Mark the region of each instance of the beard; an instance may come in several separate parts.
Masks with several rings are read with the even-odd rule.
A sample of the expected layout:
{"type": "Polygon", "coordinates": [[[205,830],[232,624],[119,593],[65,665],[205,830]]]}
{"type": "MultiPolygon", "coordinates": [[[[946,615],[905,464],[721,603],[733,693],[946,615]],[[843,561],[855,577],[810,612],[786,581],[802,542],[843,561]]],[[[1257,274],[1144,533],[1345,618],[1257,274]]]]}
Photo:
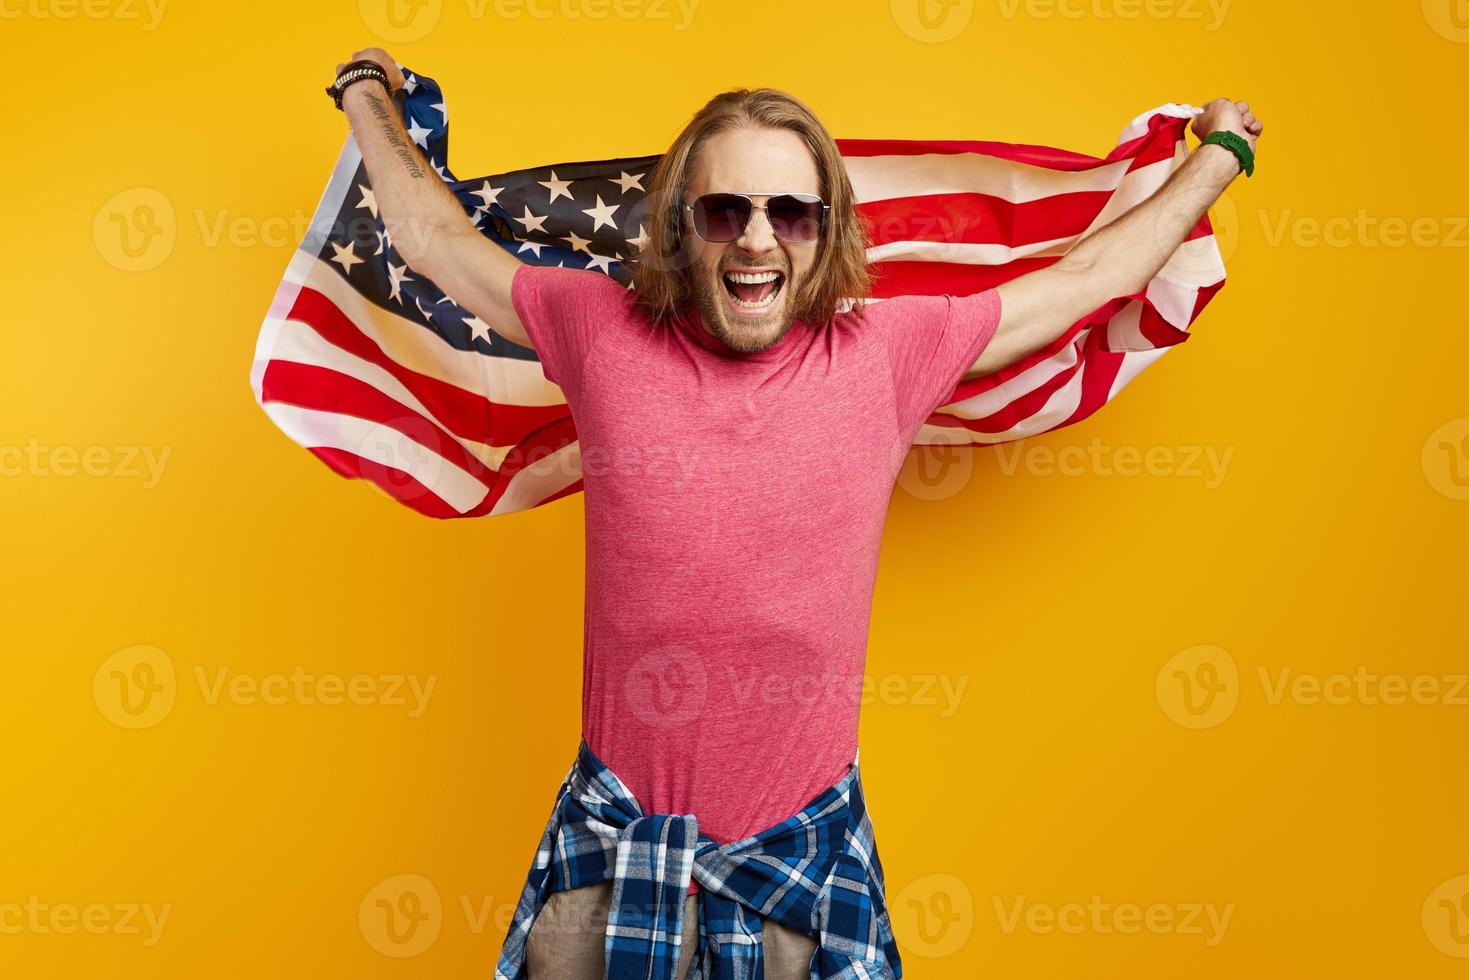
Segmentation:
{"type": "MultiPolygon", "coordinates": [[[[712,271],[706,267],[695,265],[690,271],[693,300],[707,329],[718,339],[733,350],[743,353],[755,353],[773,346],[794,326],[796,319],[795,305],[792,299],[797,283],[793,281],[787,263],[781,262],[773,265],[783,276],[774,307],[768,312],[754,316],[745,316],[731,308],[721,269],[712,271]]],[[[728,263],[732,265],[760,265],[753,263],[728,263]]]]}

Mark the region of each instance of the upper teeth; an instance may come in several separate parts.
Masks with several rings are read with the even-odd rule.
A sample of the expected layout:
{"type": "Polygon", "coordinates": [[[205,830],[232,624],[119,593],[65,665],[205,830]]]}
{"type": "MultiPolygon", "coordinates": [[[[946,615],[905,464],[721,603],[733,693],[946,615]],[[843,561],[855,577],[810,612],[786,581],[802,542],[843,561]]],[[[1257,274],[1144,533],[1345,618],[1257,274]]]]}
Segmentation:
{"type": "Polygon", "coordinates": [[[775,271],[768,271],[759,273],[731,272],[725,273],[732,281],[744,284],[755,284],[773,281],[779,277],[779,273],[775,271]]]}

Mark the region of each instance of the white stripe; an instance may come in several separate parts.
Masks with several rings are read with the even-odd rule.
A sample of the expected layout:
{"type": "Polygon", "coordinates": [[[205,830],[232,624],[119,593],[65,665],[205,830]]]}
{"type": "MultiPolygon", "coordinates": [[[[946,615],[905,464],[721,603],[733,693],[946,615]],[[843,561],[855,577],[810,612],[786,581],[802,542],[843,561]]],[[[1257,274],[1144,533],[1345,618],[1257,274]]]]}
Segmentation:
{"type": "Polygon", "coordinates": [[[277,331],[298,296],[300,280],[317,260],[314,253],[329,237],[343,198],[361,160],[360,152],[353,137],[349,133],[333,169],[330,179],[313,215],[312,223],[302,243],[293,254],[283,279],[277,288],[258,337],[249,382],[259,405],[261,401],[261,382],[275,344],[277,331]]]}
{"type": "Polygon", "coordinates": [[[322,412],[278,402],[269,402],[261,406],[279,428],[304,447],[337,449],[407,473],[460,513],[470,510],[482,501],[488,491],[483,483],[451,461],[389,426],[342,414],[322,412]]]}
{"type": "Polygon", "coordinates": [[[1089,330],[1084,329],[1078,333],[1071,343],[1048,358],[1034,364],[999,385],[968,398],[943,407],[943,413],[967,420],[985,419],[998,413],[1024,396],[1041,388],[1054,378],[1077,365],[1080,359],[1080,348],[1089,330]]]}
{"type": "MultiPolygon", "coordinates": [[[[315,260],[306,277],[306,284],[324,295],[395,362],[407,368],[499,403],[537,407],[565,404],[565,398],[559,387],[546,380],[540,362],[495,356],[454,348],[430,329],[371,302],[353,289],[349,283],[320,260],[315,260]]],[[[287,274],[300,274],[302,268],[294,266],[287,274]]]]}
{"type": "Polygon", "coordinates": [[[501,496],[489,513],[491,516],[531,508],[569,486],[582,476],[579,442],[572,443],[519,471],[512,477],[501,496]]]}
{"type": "Polygon", "coordinates": [[[1059,195],[1109,190],[1119,183],[1131,162],[1126,159],[1080,171],[1058,171],[978,153],[936,153],[932,154],[849,157],[843,158],[858,202],[862,203],[938,194],[979,193],[1018,205],[1059,195]]]}
{"type": "Polygon", "coordinates": [[[1088,234],[1109,224],[1124,213],[1153,195],[1186,158],[1186,152],[1180,143],[1175,157],[1153,163],[1127,174],[1121,179],[1089,226],[1076,234],[1040,242],[1012,245],[1001,243],[968,243],[933,241],[901,241],[885,243],[866,250],[869,261],[930,261],[963,264],[1001,265],[1021,257],[1062,255],[1088,234]]]}
{"type": "Polygon", "coordinates": [[[289,319],[278,331],[273,360],[326,368],[356,379],[410,408],[418,415],[434,421],[471,455],[491,469],[498,470],[512,446],[492,446],[457,435],[394,376],[384,369],[326,341],[308,325],[289,319]]]}

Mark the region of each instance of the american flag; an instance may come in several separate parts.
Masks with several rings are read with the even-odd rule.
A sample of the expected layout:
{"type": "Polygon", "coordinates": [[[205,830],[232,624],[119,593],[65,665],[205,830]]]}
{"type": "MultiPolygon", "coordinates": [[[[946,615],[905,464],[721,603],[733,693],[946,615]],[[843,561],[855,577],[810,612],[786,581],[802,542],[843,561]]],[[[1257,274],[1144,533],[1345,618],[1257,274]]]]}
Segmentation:
{"type": "MultiPolygon", "coordinates": [[[[582,490],[576,428],[561,390],[545,378],[533,351],[507,341],[402,261],[385,231],[356,142],[349,135],[304,239],[291,260],[261,329],[251,373],[254,397],[278,427],[342,476],[365,479],[421,514],[440,518],[494,515],[530,508],[582,490]]],[[[1151,195],[1186,158],[1185,129],[1199,109],[1171,102],[1134,118],[1105,159],[1042,146],[977,141],[837,140],[869,232],[877,302],[907,294],[972,294],[1053,262],[1084,236],[1151,195]]],[[[1088,418],[1171,346],[1188,338],[1187,329],[1224,282],[1223,262],[1206,215],[1142,293],[1116,298],[1074,325],[1052,345],[990,376],[962,382],[917,434],[917,445],[982,446],[1044,433],[1088,418]]],[[[460,181],[447,169],[447,107],[434,80],[405,70],[405,86],[395,99],[411,137],[482,233],[526,263],[594,269],[627,284],[643,238],[642,199],[657,156],[559,164],[460,181]]]]}

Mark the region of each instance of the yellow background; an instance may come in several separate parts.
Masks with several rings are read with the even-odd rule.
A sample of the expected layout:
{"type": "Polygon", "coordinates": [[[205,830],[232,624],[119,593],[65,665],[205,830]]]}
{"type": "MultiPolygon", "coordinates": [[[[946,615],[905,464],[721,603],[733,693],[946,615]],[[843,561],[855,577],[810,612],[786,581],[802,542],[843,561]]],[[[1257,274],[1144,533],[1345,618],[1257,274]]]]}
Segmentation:
{"type": "Polygon", "coordinates": [[[918,21],[910,0],[829,4],[703,0],[684,29],[645,2],[599,20],[443,0],[413,9],[410,41],[381,37],[382,3],[168,3],[156,20],[140,4],[5,0],[1,7],[8,91],[2,447],[36,447],[1,478],[6,681],[0,688],[0,977],[487,977],[578,729],[582,498],[492,520],[433,522],[333,473],[278,432],[253,401],[246,380],[258,328],[347,130],[320,90],[354,49],[379,44],[443,85],[453,116],[450,167],[465,177],[551,162],[659,152],[707,96],[735,84],[773,84],[807,99],[838,137],[1005,139],[1104,154],[1133,115],[1164,102],[1246,98],[1266,123],[1256,177],[1235,182],[1217,209],[1231,281],[1179,347],[1093,420],[1020,446],[1021,456],[965,450],[939,485],[910,473],[893,499],[875,602],[862,736],[864,774],[909,977],[1449,978],[1469,973],[1466,740],[1464,599],[1469,335],[1465,329],[1469,11],[1461,0],[1351,5],[1237,0],[1222,11],[1191,1],[963,2],[918,21]],[[261,679],[299,668],[316,676],[411,674],[435,684],[426,712],[388,704],[264,704],[209,690],[219,676],[261,679]],[[114,221],[147,192],[171,207],[172,252],[151,270],[120,269],[114,221]],[[145,658],[176,673],[155,675],[167,711],[130,729],[109,699],[111,669],[145,658]],[[1421,694],[1403,704],[1372,703],[1372,682],[1353,683],[1336,705],[1276,687],[1288,678],[1399,674],[1421,694]],[[1128,934],[1114,916],[1047,929],[1043,914],[1093,902],[1170,909],[1176,920],[1128,934]],[[1150,451],[1163,463],[1136,477],[1093,464],[1053,472],[1040,448],[1150,451]],[[405,891],[419,899],[424,919],[389,936],[380,899],[402,912],[405,891]],[[1225,685],[1203,715],[1178,678],[1209,679],[1225,685]],[[1223,932],[1185,925],[1190,903],[1231,915],[1223,932]],[[160,935],[126,912],[131,903],[169,912],[160,935]],[[1229,464],[1214,481],[1188,456],[1210,450],[1229,464]],[[157,480],[138,473],[144,450],[165,461],[157,480]],[[90,448],[94,476],[65,470],[90,448]],[[66,930],[68,906],[94,925],[66,930]]]}

